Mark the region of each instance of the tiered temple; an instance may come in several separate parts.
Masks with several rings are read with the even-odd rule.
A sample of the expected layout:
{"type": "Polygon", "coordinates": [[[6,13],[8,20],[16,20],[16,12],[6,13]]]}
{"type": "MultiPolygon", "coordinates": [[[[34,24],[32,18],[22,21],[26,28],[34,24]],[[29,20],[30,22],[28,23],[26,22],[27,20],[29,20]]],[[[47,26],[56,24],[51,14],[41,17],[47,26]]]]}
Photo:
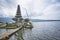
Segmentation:
{"type": "Polygon", "coordinates": [[[21,13],[20,6],[18,4],[17,11],[15,18],[12,19],[16,22],[20,22],[22,18],[21,13]]]}
{"type": "Polygon", "coordinates": [[[17,13],[15,17],[19,18],[22,17],[21,14],[20,6],[18,4],[17,13]]]}

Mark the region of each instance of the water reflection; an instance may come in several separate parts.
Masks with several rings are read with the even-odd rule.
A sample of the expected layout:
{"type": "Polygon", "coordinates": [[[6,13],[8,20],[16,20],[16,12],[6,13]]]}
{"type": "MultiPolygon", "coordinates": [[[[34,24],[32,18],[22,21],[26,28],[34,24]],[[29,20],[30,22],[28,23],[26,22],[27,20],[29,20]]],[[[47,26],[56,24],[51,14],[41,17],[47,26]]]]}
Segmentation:
{"type": "Polygon", "coordinates": [[[29,36],[33,36],[31,35],[32,29],[28,29],[24,28],[20,30],[15,34],[17,40],[27,40],[31,37],[29,36]],[[27,39],[27,37],[28,37],[28,38],[27,39]]]}
{"type": "Polygon", "coordinates": [[[22,28],[22,29],[18,31],[15,35],[17,40],[25,40],[23,38],[23,34],[24,28],[22,28]]]}
{"type": "Polygon", "coordinates": [[[29,38],[33,38],[31,37],[32,35],[32,29],[24,29],[24,31],[23,36],[24,40],[32,40],[29,38]]]}
{"type": "Polygon", "coordinates": [[[0,29],[0,35],[1,35],[7,32],[6,29],[0,29]]]}
{"type": "MultiPolygon", "coordinates": [[[[20,40],[21,37],[21,40],[60,40],[60,21],[55,21],[57,22],[33,22],[32,25],[33,23],[33,28],[31,29],[27,29],[25,28],[16,33],[17,34],[13,37],[15,38],[10,40],[20,40]],[[16,35],[17,35],[17,36],[16,37],[16,35]]],[[[4,29],[5,30],[0,29],[0,34],[3,33],[1,34],[5,33],[6,30],[4,29]]]]}

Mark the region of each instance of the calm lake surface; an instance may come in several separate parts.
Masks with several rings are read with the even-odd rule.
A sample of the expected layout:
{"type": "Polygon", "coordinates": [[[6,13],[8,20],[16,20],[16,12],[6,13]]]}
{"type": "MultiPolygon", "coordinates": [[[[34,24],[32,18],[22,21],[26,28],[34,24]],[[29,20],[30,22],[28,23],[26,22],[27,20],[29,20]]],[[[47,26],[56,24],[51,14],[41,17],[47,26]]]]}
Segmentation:
{"type": "MultiPolygon", "coordinates": [[[[48,21],[44,22],[32,22],[33,26],[34,27],[30,30],[31,29],[24,29],[22,36],[24,40],[60,40],[60,21],[52,21],[46,22],[48,21]]],[[[0,29],[0,34],[4,34],[6,31],[5,29],[0,29]]],[[[8,40],[17,40],[16,36],[14,35],[8,40]]],[[[19,34],[17,35],[22,35],[20,34],[19,34]]],[[[9,31],[9,30],[8,29],[8,31],[9,31]]]]}

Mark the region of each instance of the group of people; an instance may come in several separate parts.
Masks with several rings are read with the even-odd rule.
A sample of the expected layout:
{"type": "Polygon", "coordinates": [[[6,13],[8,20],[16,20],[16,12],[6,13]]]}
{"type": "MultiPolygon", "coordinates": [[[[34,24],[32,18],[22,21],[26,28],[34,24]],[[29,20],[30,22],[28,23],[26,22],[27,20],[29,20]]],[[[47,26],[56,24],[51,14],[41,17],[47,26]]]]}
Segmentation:
{"type": "Polygon", "coordinates": [[[28,23],[30,23],[30,21],[27,17],[26,19],[24,19],[22,23],[20,22],[19,22],[16,24],[18,28],[19,27],[22,26],[23,24],[23,26],[28,23]]]}

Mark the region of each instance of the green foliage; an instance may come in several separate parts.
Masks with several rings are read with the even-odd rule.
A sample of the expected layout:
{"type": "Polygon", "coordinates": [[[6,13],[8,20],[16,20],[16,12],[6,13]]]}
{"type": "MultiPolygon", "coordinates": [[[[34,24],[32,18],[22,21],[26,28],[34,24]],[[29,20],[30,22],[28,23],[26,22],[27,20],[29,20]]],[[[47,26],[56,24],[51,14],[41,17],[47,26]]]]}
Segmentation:
{"type": "Polygon", "coordinates": [[[4,27],[9,29],[12,28],[18,28],[15,26],[6,26],[8,27],[4,27]]]}
{"type": "Polygon", "coordinates": [[[1,25],[0,28],[6,28],[10,29],[13,28],[17,28],[17,26],[12,23],[7,23],[6,26],[1,25]]]}
{"type": "Polygon", "coordinates": [[[1,25],[0,28],[4,28],[6,27],[1,25]]]}
{"type": "Polygon", "coordinates": [[[27,23],[24,24],[24,27],[30,29],[34,28],[33,27],[32,23],[29,22],[29,24],[27,23]]]}

